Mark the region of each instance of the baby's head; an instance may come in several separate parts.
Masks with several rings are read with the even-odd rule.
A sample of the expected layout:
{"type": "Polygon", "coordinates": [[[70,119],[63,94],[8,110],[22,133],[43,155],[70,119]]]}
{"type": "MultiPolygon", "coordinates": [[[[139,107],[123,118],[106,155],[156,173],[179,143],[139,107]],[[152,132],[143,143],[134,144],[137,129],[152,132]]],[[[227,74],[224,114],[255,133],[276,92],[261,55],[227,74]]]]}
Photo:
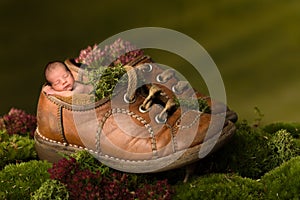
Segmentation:
{"type": "Polygon", "coordinates": [[[55,61],[47,64],[45,70],[45,77],[47,82],[51,85],[54,90],[59,91],[71,91],[73,88],[74,82],[74,78],[70,71],[64,63],[59,61],[55,61]]]}

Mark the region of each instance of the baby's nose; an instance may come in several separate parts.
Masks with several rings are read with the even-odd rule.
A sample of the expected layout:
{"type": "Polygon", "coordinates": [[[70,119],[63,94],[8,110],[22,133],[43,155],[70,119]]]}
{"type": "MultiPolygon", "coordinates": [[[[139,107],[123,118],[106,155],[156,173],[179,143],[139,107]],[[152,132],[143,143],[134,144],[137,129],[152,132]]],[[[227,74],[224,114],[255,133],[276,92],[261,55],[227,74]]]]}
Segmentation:
{"type": "Polygon", "coordinates": [[[68,83],[67,82],[67,79],[63,79],[62,82],[64,84],[68,83]]]}

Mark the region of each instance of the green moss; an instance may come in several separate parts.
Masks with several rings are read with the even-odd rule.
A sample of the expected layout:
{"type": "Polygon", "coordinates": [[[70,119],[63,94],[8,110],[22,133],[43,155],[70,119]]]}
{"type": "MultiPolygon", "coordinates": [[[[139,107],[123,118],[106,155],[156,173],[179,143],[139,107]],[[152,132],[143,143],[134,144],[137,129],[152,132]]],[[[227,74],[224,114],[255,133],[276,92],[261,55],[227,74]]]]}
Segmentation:
{"type": "Polygon", "coordinates": [[[65,200],[69,199],[69,194],[66,187],[63,184],[56,180],[54,180],[50,179],[43,183],[39,189],[35,191],[31,198],[33,200],[65,200]]]}
{"type": "Polygon", "coordinates": [[[255,180],[247,178],[243,178],[235,174],[210,174],[199,177],[195,177],[186,184],[179,183],[175,185],[176,191],[175,199],[299,199],[300,195],[300,156],[298,156],[293,158],[265,174],[261,179],[255,180]]]}
{"type": "Polygon", "coordinates": [[[258,129],[254,129],[249,126],[245,123],[239,123],[237,126],[237,130],[231,141],[222,148],[216,152],[204,159],[200,161],[197,170],[197,172],[201,174],[214,173],[231,173],[231,172],[239,174],[244,177],[253,178],[258,178],[262,175],[269,170],[268,164],[268,158],[269,152],[267,146],[269,135],[263,132],[258,129]]]}
{"type": "Polygon", "coordinates": [[[298,144],[298,140],[292,137],[290,133],[285,130],[280,130],[274,133],[269,133],[260,128],[252,128],[245,122],[237,124],[237,132],[229,143],[210,156],[200,161],[196,172],[200,174],[213,173],[229,173],[233,172],[239,174],[243,177],[258,179],[267,172],[277,167],[284,162],[299,154],[300,150],[300,146],[298,144]]]}
{"type": "Polygon", "coordinates": [[[9,135],[4,131],[0,131],[0,169],[1,169],[6,165],[10,163],[17,163],[37,158],[37,154],[35,150],[34,144],[34,140],[29,137],[28,135],[26,136],[16,135],[18,134],[9,135]]]}
{"type": "MultiPolygon", "coordinates": [[[[277,124],[254,128],[250,126],[244,121],[238,123],[236,133],[230,142],[222,148],[206,158],[201,160],[196,168],[196,172],[186,184],[182,183],[181,169],[155,174],[126,174],[126,186],[131,191],[135,191],[136,188],[141,188],[145,185],[154,183],[156,179],[161,179],[162,173],[164,178],[171,179],[176,192],[171,199],[295,199],[299,198],[300,190],[300,148],[298,136],[299,132],[297,124],[277,124]]],[[[47,170],[52,166],[49,163],[35,160],[18,164],[12,164],[6,165],[0,173],[0,199],[29,199],[30,197],[34,199],[65,199],[69,197],[63,185],[58,182],[50,181],[47,170]]],[[[13,162],[23,161],[23,158],[28,158],[27,152],[31,152],[32,147],[29,144],[34,141],[26,137],[16,135],[10,136],[5,131],[0,131],[0,147],[2,147],[0,163],[7,164],[7,155],[12,157],[13,162]]],[[[103,165],[87,151],[80,151],[71,155],[79,164],[81,169],[87,169],[93,172],[100,171],[104,176],[109,177],[117,171],[103,165]]]]}
{"type": "Polygon", "coordinates": [[[287,130],[287,132],[291,133],[291,135],[295,138],[300,138],[300,123],[289,123],[279,122],[277,123],[273,123],[269,124],[264,127],[263,128],[264,131],[270,133],[274,133],[278,131],[284,129],[282,130],[287,130]]]}
{"type": "Polygon", "coordinates": [[[272,164],[271,168],[274,168],[278,166],[284,162],[289,160],[293,157],[297,156],[300,152],[300,148],[297,144],[295,140],[290,133],[285,130],[282,129],[273,134],[271,138],[270,138],[268,142],[268,146],[270,153],[269,157],[268,158],[270,162],[272,164]]]}
{"type": "Polygon", "coordinates": [[[4,199],[29,199],[32,193],[40,187],[45,181],[49,179],[49,175],[47,171],[51,166],[51,164],[45,161],[41,161],[33,160],[34,161],[25,162],[18,164],[12,164],[6,165],[4,169],[0,173],[0,196],[4,199]]]}
{"type": "Polygon", "coordinates": [[[243,178],[237,175],[233,174],[209,174],[211,175],[204,176],[196,179],[186,184],[180,184],[176,185],[176,194],[174,195],[174,199],[184,199],[182,200],[188,199],[192,200],[205,199],[239,199],[260,199],[263,195],[263,185],[257,181],[247,178],[243,178]]]}
{"type": "Polygon", "coordinates": [[[270,199],[299,199],[300,197],[300,156],[298,156],[293,158],[287,162],[283,163],[282,165],[271,171],[265,174],[262,178],[262,182],[265,186],[266,192],[266,196],[270,199]]]}

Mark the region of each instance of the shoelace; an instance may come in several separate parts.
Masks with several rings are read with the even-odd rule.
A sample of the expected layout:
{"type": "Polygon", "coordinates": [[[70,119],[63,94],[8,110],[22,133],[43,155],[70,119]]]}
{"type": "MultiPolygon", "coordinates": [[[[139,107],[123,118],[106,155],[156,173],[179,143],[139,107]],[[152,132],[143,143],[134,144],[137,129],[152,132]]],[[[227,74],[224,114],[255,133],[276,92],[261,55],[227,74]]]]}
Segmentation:
{"type": "MultiPolygon", "coordinates": [[[[145,63],[135,67],[129,66],[124,66],[127,72],[128,77],[128,81],[127,90],[124,96],[124,101],[127,103],[135,103],[136,88],[138,83],[137,70],[144,72],[152,72],[153,66],[149,63],[145,63]]],[[[165,96],[162,90],[159,86],[152,84],[149,89],[148,96],[144,99],[143,103],[139,106],[139,110],[141,113],[145,113],[149,111],[154,102],[154,100],[159,99],[165,96]]],[[[156,115],[155,119],[157,123],[165,123],[167,120],[169,114],[172,109],[176,108],[177,105],[173,99],[168,98],[163,106],[165,106],[160,113],[156,115]]],[[[161,83],[165,83],[173,77],[175,76],[175,71],[172,69],[167,69],[161,73],[156,76],[157,82],[161,83]]],[[[181,94],[187,89],[189,85],[187,81],[179,81],[174,85],[172,87],[172,91],[177,94],[181,94]]]]}

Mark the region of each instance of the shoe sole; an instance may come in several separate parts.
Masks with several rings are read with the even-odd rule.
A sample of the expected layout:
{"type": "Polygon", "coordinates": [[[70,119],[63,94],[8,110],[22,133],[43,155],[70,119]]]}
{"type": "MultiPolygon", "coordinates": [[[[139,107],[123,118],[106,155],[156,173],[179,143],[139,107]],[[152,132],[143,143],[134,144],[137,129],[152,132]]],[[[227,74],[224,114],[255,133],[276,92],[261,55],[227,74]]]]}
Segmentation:
{"type": "Polygon", "coordinates": [[[176,152],[167,156],[151,160],[127,160],[116,158],[106,155],[100,155],[92,150],[74,145],[69,144],[67,145],[47,138],[42,135],[37,128],[35,132],[35,144],[36,150],[40,159],[48,161],[54,163],[61,159],[65,155],[69,155],[78,151],[83,150],[89,151],[93,155],[101,162],[106,165],[117,170],[132,173],[143,173],[160,172],[174,169],[182,167],[198,161],[202,159],[199,156],[199,151],[204,152],[204,155],[200,155],[201,157],[205,157],[218,149],[224,145],[234,134],[236,128],[233,122],[228,121],[228,123],[223,129],[221,134],[218,139],[214,138],[211,138],[204,142],[196,146],[176,152]],[[205,150],[206,147],[207,153],[205,150]]]}

